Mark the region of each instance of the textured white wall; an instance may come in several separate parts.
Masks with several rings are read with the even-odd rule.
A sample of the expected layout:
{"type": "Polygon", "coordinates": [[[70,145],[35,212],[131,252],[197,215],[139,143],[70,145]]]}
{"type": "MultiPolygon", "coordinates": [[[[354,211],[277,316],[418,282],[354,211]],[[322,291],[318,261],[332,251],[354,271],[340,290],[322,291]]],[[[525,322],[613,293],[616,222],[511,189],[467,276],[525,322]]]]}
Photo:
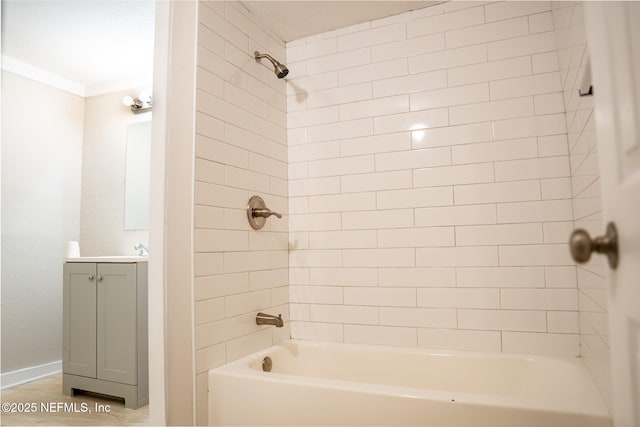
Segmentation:
{"type": "Polygon", "coordinates": [[[277,79],[268,63],[260,64],[253,59],[254,50],[264,51],[284,61],[285,48],[283,43],[253,22],[238,2],[199,2],[198,15],[199,19],[197,60],[195,194],[195,333],[197,384],[197,425],[207,424],[207,370],[289,338],[287,219],[269,218],[264,229],[255,232],[248,224],[245,208],[251,194],[260,195],[271,209],[287,214],[287,167],[285,82],[277,79]],[[284,328],[255,325],[255,314],[259,311],[282,315],[287,321],[284,328]]]}
{"type": "MultiPolygon", "coordinates": [[[[602,222],[600,188],[596,140],[594,108],[594,98],[597,94],[597,84],[594,90],[595,96],[579,97],[578,91],[589,56],[586,38],[582,2],[554,3],[553,18],[559,54],[560,72],[563,90],[570,155],[573,211],[576,228],[585,228],[593,236],[601,235],[606,230],[602,222]]],[[[608,270],[604,257],[593,257],[588,263],[577,267],[577,279],[579,295],[581,354],[607,403],[611,406],[607,303],[607,279],[608,270]]]]}
{"type": "Polygon", "coordinates": [[[82,198],[80,228],[80,250],[82,256],[137,255],[133,248],[139,241],[148,246],[148,230],[124,230],[125,189],[125,177],[127,130],[128,124],[150,119],[148,113],[135,115],[121,103],[125,95],[136,96],[141,90],[138,88],[130,90],[85,98],[84,142],[82,164],[82,198]]]}
{"type": "Polygon", "coordinates": [[[565,242],[573,226],[571,183],[563,98],[550,2],[451,2],[286,43],[289,69],[287,116],[289,153],[290,239],[290,282],[292,335],[296,338],[421,347],[566,355],[579,355],[577,273],[565,242]]]}
{"type": "Polygon", "coordinates": [[[80,185],[84,104],[83,98],[19,76],[2,71],[2,332],[2,373],[60,360],[62,356],[62,272],[64,241],[79,239],[80,199],[80,185]]]}

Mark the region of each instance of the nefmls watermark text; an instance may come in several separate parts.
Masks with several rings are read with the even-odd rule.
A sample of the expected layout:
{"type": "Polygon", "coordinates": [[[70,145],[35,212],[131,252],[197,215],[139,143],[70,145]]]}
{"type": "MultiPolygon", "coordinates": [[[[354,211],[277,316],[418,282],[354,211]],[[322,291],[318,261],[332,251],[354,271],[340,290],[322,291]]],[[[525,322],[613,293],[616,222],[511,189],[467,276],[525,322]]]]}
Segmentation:
{"type": "Polygon", "coordinates": [[[110,405],[95,402],[92,409],[89,404],[85,402],[42,402],[40,405],[40,412],[54,413],[59,412],[74,412],[72,413],[79,412],[83,413],[92,412],[110,412],[110,405]]]}
{"type": "Polygon", "coordinates": [[[35,413],[37,412],[46,413],[109,413],[112,407],[108,404],[104,404],[96,402],[92,404],[85,402],[42,402],[38,403],[32,402],[5,402],[0,405],[2,413],[35,413]]]}

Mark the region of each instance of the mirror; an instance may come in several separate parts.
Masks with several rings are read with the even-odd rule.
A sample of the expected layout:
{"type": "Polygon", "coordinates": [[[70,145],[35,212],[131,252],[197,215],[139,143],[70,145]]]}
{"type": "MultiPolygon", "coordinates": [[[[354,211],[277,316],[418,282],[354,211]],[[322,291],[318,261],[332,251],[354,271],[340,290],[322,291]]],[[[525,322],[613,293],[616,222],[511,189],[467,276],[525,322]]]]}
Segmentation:
{"type": "Polygon", "coordinates": [[[125,203],[124,230],[148,230],[149,200],[150,169],[151,131],[151,121],[146,121],[130,124],[127,129],[126,158],[125,183],[125,203]]]}

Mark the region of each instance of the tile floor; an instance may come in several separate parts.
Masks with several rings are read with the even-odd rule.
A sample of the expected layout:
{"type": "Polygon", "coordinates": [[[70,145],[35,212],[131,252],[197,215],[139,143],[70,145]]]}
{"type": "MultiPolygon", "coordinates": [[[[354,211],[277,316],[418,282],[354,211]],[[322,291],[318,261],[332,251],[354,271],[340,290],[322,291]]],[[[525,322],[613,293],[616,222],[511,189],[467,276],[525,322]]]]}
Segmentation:
{"type": "Polygon", "coordinates": [[[0,391],[0,400],[2,404],[11,403],[36,403],[37,411],[33,413],[9,413],[2,411],[0,418],[0,425],[4,426],[17,425],[66,425],[70,426],[87,425],[119,425],[142,426],[148,425],[149,413],[149,406],[133,410],[124,407],[124,401],[93,394],[78,394],[73,397],[63,396],[62,391],[62,373],[0,391]],[[41,411],[41,403],[53,404],[54,409],[58,403],[75,403],[78,410],[84,401],[92,413],[72,412],[65,412],[62,408],[59,412],[41,411]],[[96,404],[101,405],[110,405],[109,412],[95,413],[96,404]]]}

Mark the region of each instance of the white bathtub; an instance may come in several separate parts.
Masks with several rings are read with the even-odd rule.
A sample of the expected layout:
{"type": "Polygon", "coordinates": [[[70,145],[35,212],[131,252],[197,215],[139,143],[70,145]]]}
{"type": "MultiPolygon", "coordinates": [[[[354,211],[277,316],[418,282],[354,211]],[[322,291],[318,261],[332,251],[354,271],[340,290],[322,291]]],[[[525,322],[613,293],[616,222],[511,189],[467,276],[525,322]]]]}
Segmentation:
{"type": "Polygon", "coordinates": [[[398,425],[488,427],[572,427],[612,426],[605,404],[579,359],[555,359],[543,357],[500,354],[431,351],[374,346],[294,341],[290,341],[248,356],[209,372],[209,425],[326,425],[398,425]],[[273,363],[272,372],[262,372],[262,359],[269,355],[273,363]]]}

